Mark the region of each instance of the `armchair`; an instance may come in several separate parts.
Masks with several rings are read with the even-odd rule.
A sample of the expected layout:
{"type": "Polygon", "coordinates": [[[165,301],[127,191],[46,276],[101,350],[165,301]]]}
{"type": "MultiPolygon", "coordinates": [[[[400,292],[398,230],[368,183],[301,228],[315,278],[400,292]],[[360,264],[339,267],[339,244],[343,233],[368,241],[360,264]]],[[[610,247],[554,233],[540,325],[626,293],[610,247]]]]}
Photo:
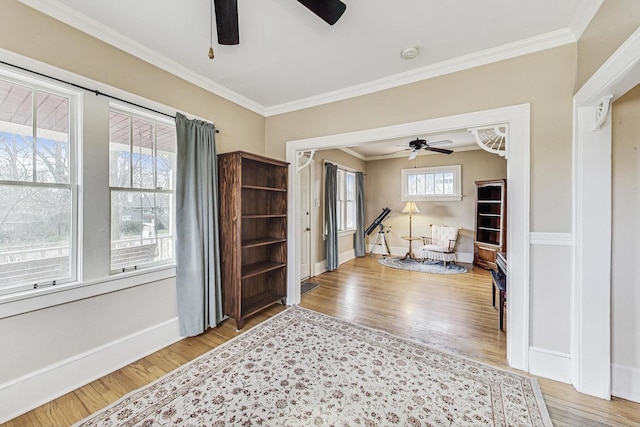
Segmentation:
{"type": "Polygon", "coordinates": [[[445,268],[448,262],[455,262],[455,250],[462,227],[454,227],[431,224],[431,237],[422,236],[424,246],[420,249],[423,251],[423,261],[426,259],[431,259],[439,261],[443,261],[445,268]]]}

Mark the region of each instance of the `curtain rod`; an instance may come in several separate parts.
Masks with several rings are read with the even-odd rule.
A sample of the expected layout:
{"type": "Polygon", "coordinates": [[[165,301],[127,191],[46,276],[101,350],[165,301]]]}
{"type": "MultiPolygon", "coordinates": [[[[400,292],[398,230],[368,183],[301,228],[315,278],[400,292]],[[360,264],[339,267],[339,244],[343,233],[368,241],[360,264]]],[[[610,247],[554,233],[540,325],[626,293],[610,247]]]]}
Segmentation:
{"type": "MultiPolygon", "coordinates": [[[[36,75],[55,81],[77,88],[93,93],[97,96],[102,96],[133,106],[171,118],[175,120],[176,116],[156,110],[118,97],[101,92],[96,89],[91,89],[84,86],[67,81],[38,72],[19,66],[4,61],[0,61],[0,64],[6,65],[36,75]]],[[[218,128],[214,132],[219,133],[218,128]]]]}
{"type": "Polygon", "coordinates": [[[364,174],[365,173],[356,169],[345,166],[329,160],[324,159],[323,162],[323,164],[329,163],[334,165],[338,167],[338,169],[341,169],[350,172],[360,172],[364,174]]]}

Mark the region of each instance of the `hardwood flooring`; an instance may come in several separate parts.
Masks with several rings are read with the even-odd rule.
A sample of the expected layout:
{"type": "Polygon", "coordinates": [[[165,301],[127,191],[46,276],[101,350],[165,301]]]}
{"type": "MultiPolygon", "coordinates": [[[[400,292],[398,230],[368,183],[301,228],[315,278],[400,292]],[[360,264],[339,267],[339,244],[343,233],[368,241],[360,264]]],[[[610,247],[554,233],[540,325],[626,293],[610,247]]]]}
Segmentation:
{"type": "MultiPolygon", "coordinates": [[[[302,296],[301,306],[359,324],[378,329],[428,344],[439,349],[468,357],[500,368],[509,369],[506,363],[506,335],[498,328],[498,313],[491,303],[491,279],[488,271],[467,266],[469,273],[458,275],[434,275],[393,269],[380,265],[375,257],[366,257],[346,262],[337,270],[314,277],[312,281],[321,285],[302,296]]],[[[6,423],[5,427],[24,426],[61,426],[71,424],[110,404],[127,393],[147,384],[237,335],[233,320],[226,320],[221,325],[199,336],[182,340],[6,423]]],[[[577,393],[570,385],[540,378],[539,382],[554,425],[559,426],[640,426],[640,404],[616,398],[606,401],[577,393]]],[[[283,310],[283,306],[273,306],[248,320],[244,331],[283,310]]]]}

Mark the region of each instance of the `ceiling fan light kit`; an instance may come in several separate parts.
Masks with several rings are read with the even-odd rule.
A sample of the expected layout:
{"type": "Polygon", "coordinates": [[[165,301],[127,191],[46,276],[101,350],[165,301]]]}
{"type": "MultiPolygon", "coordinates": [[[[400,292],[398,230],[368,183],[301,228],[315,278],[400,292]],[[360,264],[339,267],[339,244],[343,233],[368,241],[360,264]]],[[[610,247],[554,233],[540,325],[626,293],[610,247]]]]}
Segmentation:
{"type": "Polygon", "coordinates": [[[415,159],[419,151],[423,149],[426,151],[431,151],[443,154],[449,154],[453,153],[453,150],[446,149],[433,147],[432,145],[441,144],[445,144],[452,143],[452,141],[448,140],[435,141],[430,144],[424,139],[415,138],[417,139],[410,141],[409,146],[412,151],[409,156],[408,160],[412,160],[415,159]]]}

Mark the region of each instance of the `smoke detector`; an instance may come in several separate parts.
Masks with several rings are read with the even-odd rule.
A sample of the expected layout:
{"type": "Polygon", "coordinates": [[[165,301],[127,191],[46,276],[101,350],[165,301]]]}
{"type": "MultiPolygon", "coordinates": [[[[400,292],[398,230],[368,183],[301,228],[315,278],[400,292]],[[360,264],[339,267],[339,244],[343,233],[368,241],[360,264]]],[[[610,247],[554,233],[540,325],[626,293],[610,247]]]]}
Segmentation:
{"type": "Polygon", "coordinates": [[[403,59],[408,60],[415,58],[419,53],[419,51],[418,47],[414,46],[410,46],[408,47],[407,47],[402,50],[400,55],[403,59]]]}

